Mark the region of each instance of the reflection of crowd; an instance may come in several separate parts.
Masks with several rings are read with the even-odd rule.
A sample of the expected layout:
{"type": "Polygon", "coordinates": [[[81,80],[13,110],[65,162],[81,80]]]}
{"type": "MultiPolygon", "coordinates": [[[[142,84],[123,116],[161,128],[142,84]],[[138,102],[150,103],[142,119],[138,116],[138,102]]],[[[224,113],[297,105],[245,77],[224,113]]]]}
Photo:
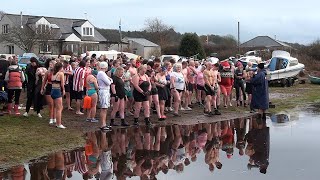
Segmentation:
{"type": "MultiPolygon", "coordinates": [[[[230,159],[233,155],[235,147],[241,157],[245,154],[249,156],[248,168],[257,167],[261,173],[266,173],[269,162],[269,130],[264,119],[263,121],[254,117],[250,119],[240,119],[220,122],[192,125],[176,125],[152,128],[139,126],[141,127],[122,129],[117,129],[111,132],[105,132],[101,131],[86,133],[86,143],[84,147],[70,152],[59,152],[49,156],[48,162],[33,164],[29,166],[31,174],[31,179],[62,179],[71,178],[74,172],[80,173],[84,179],[98,178],[103,179],[110,179],[115,176],[119,179],[125,179],[128,177],[138,176],[142,179],[156,179],[159,173],[167,174],[170,170],[181,174],[187,166],[197,161],[201,151],[205,154],[204,160],[209,170],[212,172],[216,169],[222,169],[222,163],[220,159],[220,155],[225,154],[230,159]]],[[[19,166],[2,175],[2,177],[10,176],[18,178],[26,175],[23,166],[19,166]]]]}

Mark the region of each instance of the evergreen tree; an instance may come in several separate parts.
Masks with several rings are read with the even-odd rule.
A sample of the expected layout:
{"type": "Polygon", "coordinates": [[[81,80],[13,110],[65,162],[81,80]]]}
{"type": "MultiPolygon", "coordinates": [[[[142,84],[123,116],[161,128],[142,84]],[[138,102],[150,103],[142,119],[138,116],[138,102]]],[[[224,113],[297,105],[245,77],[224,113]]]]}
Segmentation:
{"type": "Polygon", "coordinates": [[[197,55],[198,60],[199,59],[201,59],[205,58],[205,54],[204,49],[197,34],[195,33],[185,33],[181,40],[180,47],[179,51],[181,56],[191,57],[192,56],[197,55]]]}

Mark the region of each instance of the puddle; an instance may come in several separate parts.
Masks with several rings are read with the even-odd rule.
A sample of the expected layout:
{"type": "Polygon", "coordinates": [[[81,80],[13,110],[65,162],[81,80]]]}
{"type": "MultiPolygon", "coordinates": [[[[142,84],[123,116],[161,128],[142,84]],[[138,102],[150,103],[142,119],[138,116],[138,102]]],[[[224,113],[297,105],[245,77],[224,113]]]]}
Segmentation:
{"type": "Polygon", "coordinates": [[[266,121],[262,121],[255,118],[234,120],[196,125],[177,125],[149,128],[143,127],[123,129],[119,129],[112,132],[104,133],[98,131],[85,134],[86,144],[79,148],[69,152],[60,151],[30,163],[15,167],[8,170],[0,169],[0,179],[42,179],[65,176],[66,179],[130,179],[183,179],[187,180],[212,178],[219,179],[284,179],[298,180],[303,179],[317,179],[320,145],[318,141],[320,124],[319,116],[308,111],[292,114],[281,114],[268,117],[266,121]]]}

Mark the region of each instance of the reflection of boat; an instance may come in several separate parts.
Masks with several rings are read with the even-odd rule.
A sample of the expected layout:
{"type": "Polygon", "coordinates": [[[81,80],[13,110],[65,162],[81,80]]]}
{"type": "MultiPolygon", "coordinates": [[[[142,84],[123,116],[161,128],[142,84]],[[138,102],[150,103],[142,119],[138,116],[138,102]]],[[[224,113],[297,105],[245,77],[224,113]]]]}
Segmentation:
{"type": "Polygon", "coordinates": [[[320,84],[320,77],[317,77],[309,75],[309,79],[312,84],[320,84]]]}
{"type": "Polygon", "coordinates": [[[289,52],[283,51],[275,51],[272,53],[272,57],[268,66],[268,76],[267,76],[269,81],[274,81],[279,82],[283,85],[285,85],[290,86],[293,82],[293,78],[294,78],[298,75],[300,71],[304,69],[304,64],[299,63],[297,58],[291,57],[289,52]]]}
{"type": "Polygon", "coordinates": [[[295,113],[289,114],[291,113],[280,113],[278,114],[274,114],[270,116],[270,118],[272,122],[273,126],[279,126],[277,127],[283,126],[287,126],[295,124],[295,121],[299,120],[299,118],[295,113]]]}

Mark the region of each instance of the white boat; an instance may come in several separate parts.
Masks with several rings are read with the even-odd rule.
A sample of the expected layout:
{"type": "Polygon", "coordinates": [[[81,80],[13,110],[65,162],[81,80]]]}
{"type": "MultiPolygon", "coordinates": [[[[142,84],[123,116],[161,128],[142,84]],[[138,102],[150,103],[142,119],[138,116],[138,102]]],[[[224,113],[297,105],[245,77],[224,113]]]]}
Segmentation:
{"type": "MultiPolygon", "coordinates": [[[[130,60],[131,58],[135,59],[139,56],[138,55],[131,53],[125,52],[121,52],[113,50],[109,50],[111,51],[89,51],[89,56],[92,56],[92,54],[96,54],[98,58],[99,57],[102,55],[104,55],[107,57],[105,58],[112,59],[116,59],[119,53],[120,55],[121,53],[125,54],[130,60]]],[[[87,54],[85,53],[81,54],[81,56],[83,57],[87,54]]]]}
{"type": "Polygon", "coordinates": [[[278,81],[282,83],[284,85],[288,84],[290,87],[291,82],[290,81],[298,75],[300,71],[304,69],[304,64],[299,63],[297,58],[291,57],[289,52],[284,51],[276,50],[278,51],[273,51],[272,56],[272,57],[269,62],[268,69],[267,77],[269,81],[278,81]]]}

